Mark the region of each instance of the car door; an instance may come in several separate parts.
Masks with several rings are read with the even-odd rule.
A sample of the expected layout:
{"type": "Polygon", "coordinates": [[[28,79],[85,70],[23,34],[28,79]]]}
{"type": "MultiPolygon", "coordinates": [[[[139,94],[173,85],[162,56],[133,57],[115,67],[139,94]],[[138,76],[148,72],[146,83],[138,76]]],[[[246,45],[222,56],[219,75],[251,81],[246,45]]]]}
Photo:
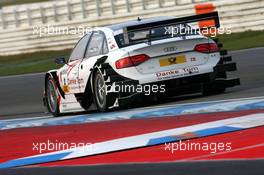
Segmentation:
{"type": "Polygon", "coordinates": [[[79,73],[80,83],[80,91],[83,92],[84,92],[90,75],[90,69],[93,68],[94,64],[96,63],[97,59],[101,58],[102,56],[107,54],[108,53],[108,49],[104,33],[101,31],[94,31],[92,35],[86,50],[84,58],[80,65],[79,73]]]}
{"type": "Polygon", "coordinates": [[[87,34],[82,38],[81,38],[74,48],[71,54],[67,64],[65,64],[60,73],[61,73],[61,75],[60,79],[62,84],[63,90],[66,94],[71,94],[80,93],[80,89],[79,82],[80,82],[79,75],[79,68],[82,61],[83,60],[86,48],[91,35],[92,34],[87,34]]]}

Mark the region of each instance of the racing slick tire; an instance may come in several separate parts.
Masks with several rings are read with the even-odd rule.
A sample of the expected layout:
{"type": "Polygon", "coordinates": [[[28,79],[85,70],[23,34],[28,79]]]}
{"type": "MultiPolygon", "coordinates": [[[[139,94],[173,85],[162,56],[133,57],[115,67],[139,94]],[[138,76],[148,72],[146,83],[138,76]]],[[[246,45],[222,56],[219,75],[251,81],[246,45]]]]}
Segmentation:
{"type": "Polygon", "coordinates": [[[98,110],[102,112],[104,112],[108,110],[110,106],[111,107],[114,104],[116,99],[113,93],[107,93],[106,88],[107,90],[106,83],[104,77],[100,71],[98,70],[97,70],[94,75],[93,83],[94,95],[94,100],[98,110]]]}
{"type": "Polygon", "coordinates": [[[47,106],[48,111],[54,116],[55,116],[55,117],[60,115],[59,104],[59,98],[60,98],[58,93],[57,91],[57,87],[55,82],[53,78],[49,77],[47,80],[46,85],[46,92],[47,96],[46,100],[47,106]]]}

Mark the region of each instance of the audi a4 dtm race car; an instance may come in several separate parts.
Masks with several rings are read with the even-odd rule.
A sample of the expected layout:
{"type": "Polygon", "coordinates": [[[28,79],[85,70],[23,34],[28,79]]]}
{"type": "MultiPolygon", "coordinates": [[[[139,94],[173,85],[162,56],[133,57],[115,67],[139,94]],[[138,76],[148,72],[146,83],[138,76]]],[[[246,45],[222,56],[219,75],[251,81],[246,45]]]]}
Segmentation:
{"type": "Polygon", "coordinates": [[[135,20],[108,26],[95,28],[80,39],[76,45],[67,61],[63,58],[56,58],[55,63],[64,65],[59,69],[50,71],[45,74],[45,83],[44,102],[49,112],[56,116],[64,113],[82,111],[88,110],[94,103],[99,111],[106,111],[112,108],[121,106],[129,101],[143,96],[148,97],[163,97],[200,91],[206,94],[219,93],[224,92],[227,87],[231,87],[240,84],[239,78],[227,78],[226,72],[236,70],[236,65],[226,51],[221,49],[223,45],[216,39],[212,39],[203,35],[191,24],[206,20],[213,20],[215,28],[220,26],[217,12],[180,18],[168,17],[159,17],[135,20]]]}

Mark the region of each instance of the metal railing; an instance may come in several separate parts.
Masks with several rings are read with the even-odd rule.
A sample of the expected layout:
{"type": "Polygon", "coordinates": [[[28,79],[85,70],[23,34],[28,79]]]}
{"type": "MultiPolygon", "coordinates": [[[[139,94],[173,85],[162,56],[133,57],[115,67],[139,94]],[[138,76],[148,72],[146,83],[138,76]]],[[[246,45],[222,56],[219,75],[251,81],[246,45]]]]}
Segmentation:
{"type": "MultiPolygon", "coordinates": [[[[33,34],[34,30],[33,29],[34,26],[45,26],[50,25],[59,27],[80,26],[92,27],[95,26],[107,25],[124,21],[135,19],[139,16],[147,17],[160,16],[186,16],[195,14],[194,4],[184,2],[185,4],[176,5],[175,0],[144,0],[144,6],[141,0],[115,0],[112,7],[112,1],[100,0],[98,4],[94,1],[88,0],[74,0],[69,2],[68,6],[65,1],[57,1],[49,4],[45,3],[40,6],[40,4],[21,6],[14,8],[8,8],[4,9],[4,15],[0,16],[0,20],[4,21],[4,25],[0,26],[0,55],[10,55],[49,50],[60,50],[72,48],[79,38],[79,35],[50,35],[42,37],[33,34]],[[16,8],[16,13],[13,12],[16,8]]],[[[218,0],[213,2],[216,9],[219,13],[221,18],[221,26],[225,28],[231,28],[232,32],[238,32],[250,30],[264,30],[264,21],[263,17],[264,11],[264,0],[218,0]]],[[[184,1],[177,0],[177,3],[181,3],[184,1]]]]}
{"type": "Polygon", "coordinates": [[[65,1],[56,1],[40,3],[36,3],[31,5],[21,5],[9,7],[4,7],[0,12],[0,28],[4,29],[24,27],[34,25],[38,25],[42,24],[62,22],[66,20],[71,21],[83,19],[96,18],[94,17],[103,18],[106,16],[111,16],[122,15],[130,13],[135,13],[148,10],[152,10],[174,6],[182,6],[199,2],[204,2],[208,0],[67,0],[65,1]]]}

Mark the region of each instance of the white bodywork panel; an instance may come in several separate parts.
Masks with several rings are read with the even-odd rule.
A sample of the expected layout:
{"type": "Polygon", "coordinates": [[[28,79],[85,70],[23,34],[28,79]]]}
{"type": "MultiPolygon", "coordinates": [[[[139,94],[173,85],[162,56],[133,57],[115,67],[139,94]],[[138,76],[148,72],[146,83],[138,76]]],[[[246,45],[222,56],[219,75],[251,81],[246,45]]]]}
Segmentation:
{"type": "Polygon", "coordinates": [[[73,94],[68,94],[70,95],[66,95],[64,100],[64,98],[61,98],[60,107],[60,112],[64,113],[71,112],[81,112],[85,110],[80,106],[79,102],[78,102],[73,94]]]}

